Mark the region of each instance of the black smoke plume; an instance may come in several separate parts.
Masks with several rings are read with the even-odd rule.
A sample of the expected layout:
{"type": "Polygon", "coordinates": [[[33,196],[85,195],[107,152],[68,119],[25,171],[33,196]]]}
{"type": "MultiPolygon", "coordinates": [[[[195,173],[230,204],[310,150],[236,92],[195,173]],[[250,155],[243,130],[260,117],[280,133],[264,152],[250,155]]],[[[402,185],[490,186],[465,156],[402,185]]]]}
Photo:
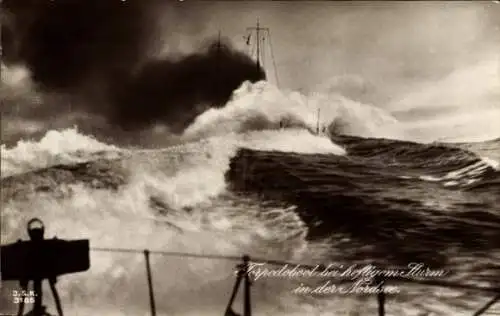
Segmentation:
{"type": "Polygon", "coordinates": [[[40,89],[50,92],[57,91],[82,96],[89,102],[80,102],[80,110],[102,115],[110,122],[123,129],[132,130],[146,128],[154,123],[165,123],[173,131],[180,132],[198,115],[210,107],[223,106],[229,99],[232,92],[245,80],[254,82],[265,78],[264,71],[256,66],[255,62],[226,43],[214,42],[198,52],[182,57],[152,58],[161,41],[168,43],[168,30],[161,30],[165,37],[160,37],[157,19],[161,17],[162,10],[174,12],[179,4],[172,1],[144,0],[4,0],[2,4],[4,32],[2,37],[3,63],[24,63],[31,72],[32,79],[40,89]]]}
{"type": "Polygon", "coordinates": [[[110,116],[121,126],[128,128],[135,128],[159,122],[167,122],[173,132],[180,132],[197,116],[209,108],[223,106],[230,98],[232,92],[245,80],[255,82],[265,78],[263,70],[244,54],[234,51],[228,44],[221,42],[213,42],[204,51],[175,60],[164,59],[149,62],[135,75],[129,78],[128,83],[118,85],[122,90],[113,92],[117,106],[113,107],[114,112],[110,116]]]}
{"type": "Polygon", "coordinates": [[[2,6],[6,14],[4,31],[6,36],[2,38],[4,50],[4,60],[25,63],[31,71],[33,80],[47,90],[70,90],[79,86],[92,78],[104,76],[119,70],[123,71],[135,65],[148,53],[155,35],[154,26],[148,21],[152,10],[156,3],[152,1],[86,0],[4,0],[2,6]]]}

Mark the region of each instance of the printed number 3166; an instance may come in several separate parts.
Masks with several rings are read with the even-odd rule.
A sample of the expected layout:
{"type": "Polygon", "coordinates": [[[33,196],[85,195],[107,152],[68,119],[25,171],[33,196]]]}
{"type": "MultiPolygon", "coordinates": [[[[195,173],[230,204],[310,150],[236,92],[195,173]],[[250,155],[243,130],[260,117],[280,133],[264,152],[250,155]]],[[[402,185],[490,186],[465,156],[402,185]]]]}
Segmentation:
{"type": "Polygon", "coordinates": [[[34,303],[35,299],[34,297],[14,297],[14,304],[27,303],[34,303]]]}

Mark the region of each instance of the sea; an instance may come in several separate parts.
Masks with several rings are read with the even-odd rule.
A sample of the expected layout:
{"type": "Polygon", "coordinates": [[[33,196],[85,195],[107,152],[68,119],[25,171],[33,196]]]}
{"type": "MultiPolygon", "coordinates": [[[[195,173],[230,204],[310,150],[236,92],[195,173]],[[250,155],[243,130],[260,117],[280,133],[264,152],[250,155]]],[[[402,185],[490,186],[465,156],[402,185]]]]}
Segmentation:
{"type": "MultiPolygon", "coordinates": [[[[251,289],[252,315],[376,315],[378,306],[376,294],[359,291],[299,291],[337,282],[339,276],[295,275],[284,271],[322,264],[340,270],[361,270],[375,267],[381,271],[421,266],[421,273],[408,277],[407,282],[393,283],[398,292],[385,294],[385,315],[402,316],[471,315],[489,301],[495,294],[479,290],[444,287],[412,282],[414,278],[487,288],[499,287],[500,279],[500,135],[490,135],[481,139],[456,126],[444,132],[432,127],[426,131],[421,123],[412,125],[383,109],[336,94],[305,94],[281,90],[268,82],[246,83],[236,90],[226,107],[204,111],[184,132],[181,142],[173,146],[150,148],[120,146],[74,128],[51,130],[39,139],[25,139],[12,146],[1,145],[2,245],[27,238],[26,223],[35,216],[45,222],[45,238],[90,239],[90,267],[88,271],[59,276],[57,286],[66,315],[151,315],[144,251],[150,249],[151,274],[157,315],[224,315],[236,277],[237,258],[246,253],[258,264],[261,274],[254,274],[251,289]],[[110,249],[127,249],[136,251],[116,252],[110,249]],[[182,254],[201,255],[193,258],[182,254]]],[[[18,283],[6,281],[1,288],[2,314],[16,314],[17,306],[12,300],[12,291],[18,288],[18,283]]],[[[50,289],[44,284],[44,304],[55,314],[50,289]]],[[[488,111],[492,127],[500,116],[498,103],[488,111]]],[[[242,294],[241,290],[232,308],[242,314],[242,294]]],[[[500,315],[498,302],[486,315],[500,315]]]]}

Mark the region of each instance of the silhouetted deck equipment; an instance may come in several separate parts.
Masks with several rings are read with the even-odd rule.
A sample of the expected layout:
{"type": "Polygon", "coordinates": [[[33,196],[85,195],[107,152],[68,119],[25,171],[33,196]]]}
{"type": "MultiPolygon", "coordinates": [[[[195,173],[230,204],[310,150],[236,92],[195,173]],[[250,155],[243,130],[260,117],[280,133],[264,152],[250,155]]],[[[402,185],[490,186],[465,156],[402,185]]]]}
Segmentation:
{"type": "Polygon", "coordinates": [[[18,315],[22,315],[26,296],[34,300],[34,309],[26,315],[38,316],[49,315],[42,304],[42,281],[47,278],[56,303],[59,316],[63,315],[61,304],[55,285],[57,276],[72,273],[84,271],[88,270],[90,266],[89,249],[89,240],[63,240],[55,238],[51,239],[44,239],[45,226],[41,220],[34,218],[28,222],[27,228],[30,241],[23,241],[19,240],[15,243],[1,246],[1,279],[5,281],[8,280],[14,280],[19,281],[21,289],[19,300],[19,308],[18,315]],[[33,291],[28,291],[28,285],[29,281],[33,281],[33,291]]]}

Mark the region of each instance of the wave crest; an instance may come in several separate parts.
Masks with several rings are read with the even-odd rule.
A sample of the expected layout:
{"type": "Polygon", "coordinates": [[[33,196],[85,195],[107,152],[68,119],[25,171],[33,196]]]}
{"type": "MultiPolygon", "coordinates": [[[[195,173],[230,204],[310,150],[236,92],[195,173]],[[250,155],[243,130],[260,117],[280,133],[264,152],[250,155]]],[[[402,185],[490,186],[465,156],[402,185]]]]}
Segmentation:
{"type": "Polygon", "coordinates": [[[184,137],[190,139],[232,133],[239,133],[257,130],[288,128],[302,128],[313,132],[318,129],[327,133],[354,134],[358,136],[366,136],[389,137],[401,133],[398,122],[393,116],[376,107],[350,100],[338,94],[325,94],[317,93],[310,95],[304,95],[297,92],[283,91],[267,82],[262,81],[254,84],[245,81],[233,94],[232,98],[224,108],[208,110],[196,118],[195,122],[185,130],[184,137]]]}
{"type": "Polygon", "coordinates": [[[80,134],[76,128],[73,128],[60,131],[48,131],[44,137],[38,141],[19,141],[16,146],[9,148],[3,144],[1,147],[1,176],[2,178],[38,169],[61,164],[72,164],[86,161],[98,158],[113,158],[119,156],[122,150],[114,146],[102,143],[90,136],[80,134]]]}

